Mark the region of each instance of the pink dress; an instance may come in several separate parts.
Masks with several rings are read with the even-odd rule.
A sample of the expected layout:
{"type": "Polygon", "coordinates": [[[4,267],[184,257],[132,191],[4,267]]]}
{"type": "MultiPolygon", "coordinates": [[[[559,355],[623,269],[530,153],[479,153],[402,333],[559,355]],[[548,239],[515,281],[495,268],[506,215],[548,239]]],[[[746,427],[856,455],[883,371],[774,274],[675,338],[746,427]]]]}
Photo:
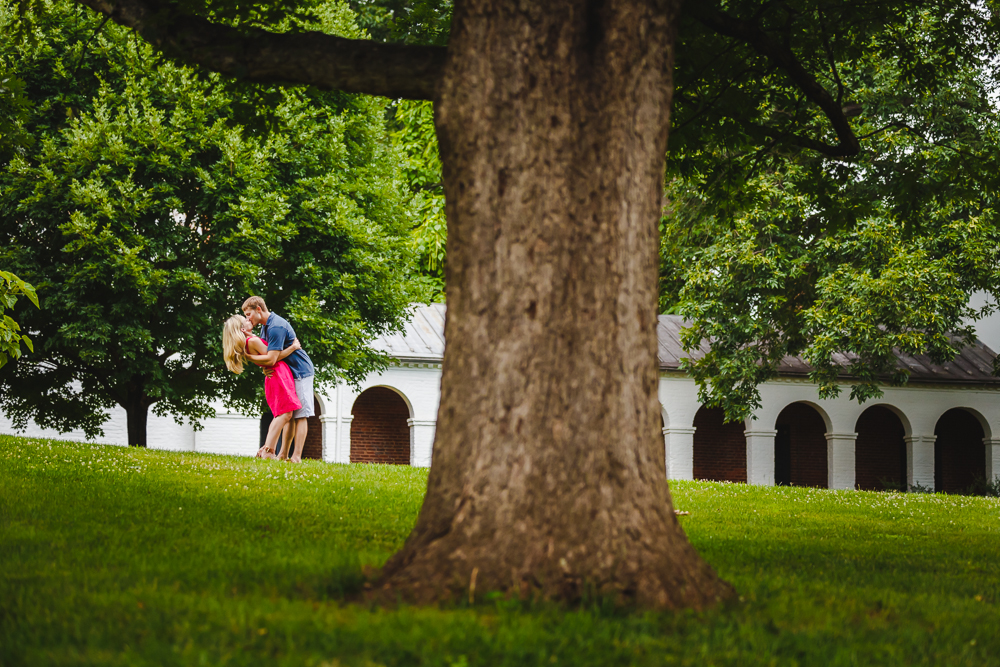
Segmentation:
{"type": "MultiPolygon", "coordinates": [[[[265,377],[265,395],[267,403],[273,415],[278,416],[301,408],[301,404],[295,391],[294,378],[288,365],[284,361],[280,361],[273,367],[275,371],[272,375],[265,377]]],[[[245,345],[249,346],[249,336],[245,345]]],[[[266,340],[262,339],[266,346],[266,340]]]]}

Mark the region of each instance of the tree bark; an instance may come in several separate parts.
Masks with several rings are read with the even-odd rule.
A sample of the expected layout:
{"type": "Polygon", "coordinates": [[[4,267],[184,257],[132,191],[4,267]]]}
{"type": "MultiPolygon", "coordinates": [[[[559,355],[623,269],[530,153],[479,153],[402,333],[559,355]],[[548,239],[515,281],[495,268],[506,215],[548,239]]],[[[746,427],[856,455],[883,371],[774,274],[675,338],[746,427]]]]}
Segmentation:
{"type": "Polygon", "coordinates": [[[446,348],[433,463],[426,497],[416,525],[404,546],[384,567],[379,586],[385,595],[419,602],[474,597],[488,591],[572,601],[590,593],[653,608],[706,607],[733,592],[694,551],[676,520],[662,466],[656,349],[658,233],[672,85],[671,72],[676,0],[550,0],[543,2],[456,1],[448,58],[435,107],[447,202],[448,248],[446,348]]]}

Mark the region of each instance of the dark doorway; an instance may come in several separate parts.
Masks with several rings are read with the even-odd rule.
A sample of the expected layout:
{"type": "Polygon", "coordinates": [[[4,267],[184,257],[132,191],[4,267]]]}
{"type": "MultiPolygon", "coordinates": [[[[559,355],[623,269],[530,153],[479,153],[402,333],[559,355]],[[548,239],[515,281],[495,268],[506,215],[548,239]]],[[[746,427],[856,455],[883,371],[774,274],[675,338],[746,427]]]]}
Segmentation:
{"type": "Polygon", "coordinates": [[[696,429],[693,438],[693,475],[695,479],[704,480],[739,482],[746,483],[746,440],[743,422],[724,422],[724,409],[702,407],[696,414],[693,425],[696,429]]]}
{"type": "Polygon", "coordinates": [[[856,448],[856,487],[862,490],[907,490],[905,427],[896,413],[884,406],[874,406],[867,409],[858,419],[855,429],[857,433],[856,448]]]}
{"type": "Polygon", "coordinates": [[[791,485],[791,430],[788,424],[782,424],[777,427],[775,439],[775,485],[780,486],[787,486],[791,485]]]}
{"type": "Polygon", "coordinates": [[[826,427],[823,418],[815,408],[803,403],[793,403],[785,408],[779,415],[776,421],[775,454],[775,484],[783,483],[795,486],[806,486],[824,488],[828,487],[826,427]],[[787,463],[787,469],[782,470],[781,483],[778,476],[779,462],[783,469],[787,463]]]}
{"type": "Polygon", "coordinates": [[[985,435],[979,420],[969,411],[960,408],[956,408],[946,412],[938,421],[935,430],[935,491],[947,493],[962,493],[967,491],[977,479],[985,479],[985,447],[983,442],[985,435]]]}
{"type": "Polygon", "coordinates": [[[323,440],[322,423],[320,419],[321,411],[319,402],[314,396],[314,416],[307,418],[308,429],[305,442],[303,447],[302,458],[318,460],[322,459],[323,451],[323,440]]]}

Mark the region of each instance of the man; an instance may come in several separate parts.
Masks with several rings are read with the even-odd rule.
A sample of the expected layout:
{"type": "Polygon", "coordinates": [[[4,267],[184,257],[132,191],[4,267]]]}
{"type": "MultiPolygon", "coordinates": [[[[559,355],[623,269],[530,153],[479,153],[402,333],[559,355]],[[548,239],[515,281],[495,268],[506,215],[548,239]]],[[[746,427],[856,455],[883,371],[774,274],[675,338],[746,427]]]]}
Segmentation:
{"type": "MultiPolygon", "coordinates": [[[[312,362],[304,350],[298,349],[283,359],[291,370],[294,380],[296,394],[301,404],[301,408],[293,413],[295,424],[294,448],[290,460],[296,463],[300,462],[308,427],[307,418],[314,415],[313,379],[314,369],[312,362]]],[[[244,315],[253,327],[261,326],[260,337],[267,341],[267,365],[273,365],[278,362],[279,353],[289,347],[297,337],[287,320],[269,311],[263,299],[258,296],[251,296],[241,305],[244,315]]],[[[287,443],[282,444],[287,447],[287,443]]]]}

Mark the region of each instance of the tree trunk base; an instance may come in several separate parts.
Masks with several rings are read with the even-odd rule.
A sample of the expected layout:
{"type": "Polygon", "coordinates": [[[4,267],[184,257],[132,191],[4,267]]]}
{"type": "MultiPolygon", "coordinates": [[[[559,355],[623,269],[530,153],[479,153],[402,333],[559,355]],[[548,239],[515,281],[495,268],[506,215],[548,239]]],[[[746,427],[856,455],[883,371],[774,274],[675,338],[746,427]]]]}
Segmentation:
{"type": "Polygon", "coordinates": [[[476,544],[466,541],[464,534],[452,532],[436,537],[412,535],[406,546],[388,562],[366,597],[376,602],[394,603],[400,600],[411,604],[450,603],[482,601],[488,593],[500,592],[507,598],[553,600],[573,605],[596,599],[611,600],[616,606],[666,610],[705,609],[736,597],[735,589],[720,577],[693,549],[669,508],[665,508],[668,515],[658,539],[650,539],[627,527],[604,540],[586,540],[600,547],[588,554],[578,538],[574,549],[547,533],[519,534],[516,539],[476,544]]]}

